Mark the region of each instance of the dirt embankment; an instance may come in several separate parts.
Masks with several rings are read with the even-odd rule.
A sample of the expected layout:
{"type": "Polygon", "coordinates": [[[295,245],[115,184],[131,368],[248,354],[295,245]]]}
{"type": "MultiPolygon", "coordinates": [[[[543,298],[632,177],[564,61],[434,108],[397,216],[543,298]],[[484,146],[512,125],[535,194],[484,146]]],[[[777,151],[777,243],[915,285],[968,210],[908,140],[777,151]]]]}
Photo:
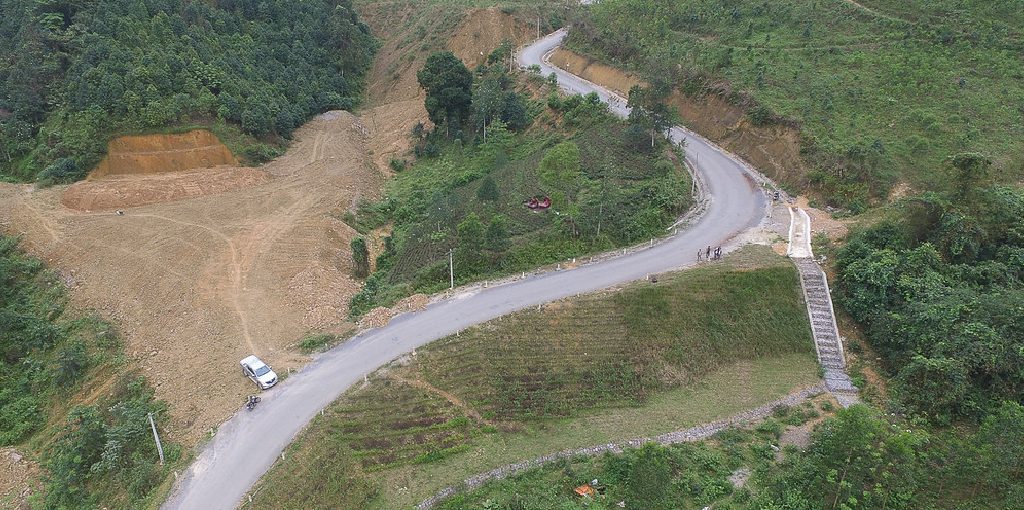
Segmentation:
{"type": "Polygon", "coordinates": [[[161,134],[119,137],[109,142],[107,155],[97,166],[90,175],[90,179],[100,178],[111,175],[130,175],[174,172],[202,168],[209,168],[220,165],[238,165],[231,151],[210,131],[201,129],[179,134],[161,134]]]}
{"type": "Polygon", "coordinates": [[[470,10],[459,25],[448,43],[448,48],[471,69],[486,62],[487,55],[505,41],[511,41],[514,48],[520,45],[533,40],[535,34],[533,30],[515,18],[496,8],[470,10]]]}
{"type": "Polygon", "coordinates": [[[0,508],[26,510],[33,508],[29,502],[30,498],[41,491],[41,471],[37,465],[13,448],[0,448],[0,508]]]}
{"type": "MultiPolygon", "coordinates": [[[[761,126],[753,125],[742,109],[715,95],[689,97],[675,90],[668,100],[668,104],[676,108],[686,126],[742,157],[776,181],[795,183],[801,182],[807,171],[800,158],[800,135],[797,129],[779,125],[761,126]]],[[[626,97],[631,86],[645,84],[639,77],[563,48],[558,48],[551,56],[552,63],[597,84],[613,90],[626,97]]]]}
{"type": "Polygon", "coordinates": [[[390,160],[410,160],[411,130],[418,122],[429,123],[424,105],[424,92],[420,89],[416,75],[430,53],[448,48],[471,69],[486,61],[486,56],[507,39],[517,45],[531,40],[532,33],[527,26],[496,8],[468,10],[462,17],[449,6],[382,3],[360,5],[360,16],[383,41],[367,80],[367,97],[369,106],[359,114],[367,129],[369,149],[379,171],[391,173],[390,160]]]}
{"type": "Polygon", "coordinates": [[[248,187],[267,182],[267,174],[259,169],[240,167],[229,149],[212,133],[206,130],[194,130],[183,134],[160,134],[120,137],[110,142],[107,155],[85,180],[71,185],[61,198],[62,205],[70,209],[81,211],[109,211],[208,195],[248,187]]]}

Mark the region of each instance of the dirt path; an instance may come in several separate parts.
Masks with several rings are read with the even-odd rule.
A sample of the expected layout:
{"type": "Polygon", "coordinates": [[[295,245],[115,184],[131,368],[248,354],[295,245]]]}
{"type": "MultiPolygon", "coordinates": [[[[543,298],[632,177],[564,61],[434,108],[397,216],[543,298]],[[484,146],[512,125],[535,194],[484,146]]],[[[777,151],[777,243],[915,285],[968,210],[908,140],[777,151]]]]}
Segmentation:
{"type": "Polygon", "coordinates": [[[128,199],[166,184],[201,187],[206,174],[222,180],[242,179],[241,184],[186,193],[184,199],[169,201],[157,192],[154,203],[123,209],[123,214],[70,209],[61,204],[67,186],[37,190],[25,185],[0,185],[0,228],[23,236],[26,247],[60,272],[70,287],[75,308],[94,309],[117,325],[125,338],[127,354],[138,362],[161,398],[170,402],[173,431],[191,444],[229,416],[253,387],[238,374],[237,361],[252,352],[264,358],[282,374],[306,361],[286,348],[309,331],[345,321],[349,297],[357,291],[360,283],[350,278],[350,257],[345,256],[354,231],[336,218],[358,198],[378,195],[384,178],[371,164],[358,118],[346,112],[327,112],[297,131],[295,143],[284,156],[259,169],[220,167],[214,170],[103,178],[76,185],[76,194],[116,188],[128,199]]]}
{"type": "Polygon", "coordinates": [[[493,425],[493,422],[482,417],[482,415],[455,395],[439,388],[420,378],[409,379],[393,374],[389,374],[388,377],[394,380],[434,394],[439,396],[460,409],[477,422],[486,425],[493,425]]]}
{"type": "Polygon", "coordinates": [[[846,3],[862,11],[874,16],[891,20],[903,23],[910,23],[907,20],[880,12],[874,9],[868,7],[854,0],[842,0],[846,3]]]}

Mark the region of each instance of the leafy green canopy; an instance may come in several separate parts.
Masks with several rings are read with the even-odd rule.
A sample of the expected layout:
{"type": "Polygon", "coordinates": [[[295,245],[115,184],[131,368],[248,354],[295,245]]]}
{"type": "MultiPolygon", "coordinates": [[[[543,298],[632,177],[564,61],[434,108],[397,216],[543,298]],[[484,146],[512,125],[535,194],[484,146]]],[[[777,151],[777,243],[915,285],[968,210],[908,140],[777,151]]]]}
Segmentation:
{"type": "Polygon", "coordinates": [[[894,388],[905,405],[942,423],[960,417],[975,417],[1001,399],[1024,401],[1024,264],[1024,190],[984,184],[989,161],[980,155],[967,153],[951,158],[956,186],[947,195],[930,194],[905,202],[900,220],[885,222],[853,237],[837,261],[842,303],[855,319],[865,324],[873,346],[881,352],[896,375],[894,388]]]}
{"type": "Polygon", "coordinates": [[[371,61],[376,46],[366,26],[359,22],[349,0],[263,0],[218,0],[205,2],[182,0],[6,0],[0,4],[0,174],[27,180],[37,175],[50,180],[72,180],[80,177],[100,160],[110,138],[116,133],[153,130],[176,125],[222,120],[241,127],[246,134],[270,140],[287,135],[310,116],[328,109],[353,107],[363,72],[371,61]]]}
{"type": "Polygon", "coordinates": [[[473,76],[463,63],[450,51],[431,53],[423,67],[417,74],[419,84],[426,92],[425,106],[430,120],[437,125],[447,124],[461,125],[467,120],[472,110],[472,95],[473,76]]]}

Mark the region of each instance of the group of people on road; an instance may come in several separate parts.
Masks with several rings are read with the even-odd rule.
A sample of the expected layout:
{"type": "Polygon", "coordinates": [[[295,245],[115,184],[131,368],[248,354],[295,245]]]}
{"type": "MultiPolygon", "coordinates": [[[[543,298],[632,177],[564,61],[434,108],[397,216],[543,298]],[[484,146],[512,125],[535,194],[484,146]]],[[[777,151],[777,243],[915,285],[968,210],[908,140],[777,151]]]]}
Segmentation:
{"type": "Polygon", "coordinates": [[[697,261],[699,262],[705,260],[709,261],[713,260],[717,260],[721,259],[722,255],[722,250],[721,246],[714,249],[712,254],[712,249],[710,245],[705,249],[699,249],[697,253],[697,261]]]}

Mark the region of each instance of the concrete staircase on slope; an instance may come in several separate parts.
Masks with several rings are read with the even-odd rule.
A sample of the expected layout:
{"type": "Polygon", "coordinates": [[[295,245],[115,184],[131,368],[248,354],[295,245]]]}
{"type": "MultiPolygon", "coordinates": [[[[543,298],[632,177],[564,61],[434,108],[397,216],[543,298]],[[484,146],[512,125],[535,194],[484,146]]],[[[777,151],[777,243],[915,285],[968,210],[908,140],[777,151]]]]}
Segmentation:
{"type": "Polygon", "coordinates": [[[807,308],[818,359],[825,372],[824,378],[827,387],[841,405],[847,407],[859,401],[858,390],[853,384],[846,371],[846,362],[841,340],[839,336],[826,275],[814,259],[810,246],[810,218],[804,210],[791,208],[793,219],[791,224],[789,256],[796,266],[800,275],[801,285],[807,308]]]}

